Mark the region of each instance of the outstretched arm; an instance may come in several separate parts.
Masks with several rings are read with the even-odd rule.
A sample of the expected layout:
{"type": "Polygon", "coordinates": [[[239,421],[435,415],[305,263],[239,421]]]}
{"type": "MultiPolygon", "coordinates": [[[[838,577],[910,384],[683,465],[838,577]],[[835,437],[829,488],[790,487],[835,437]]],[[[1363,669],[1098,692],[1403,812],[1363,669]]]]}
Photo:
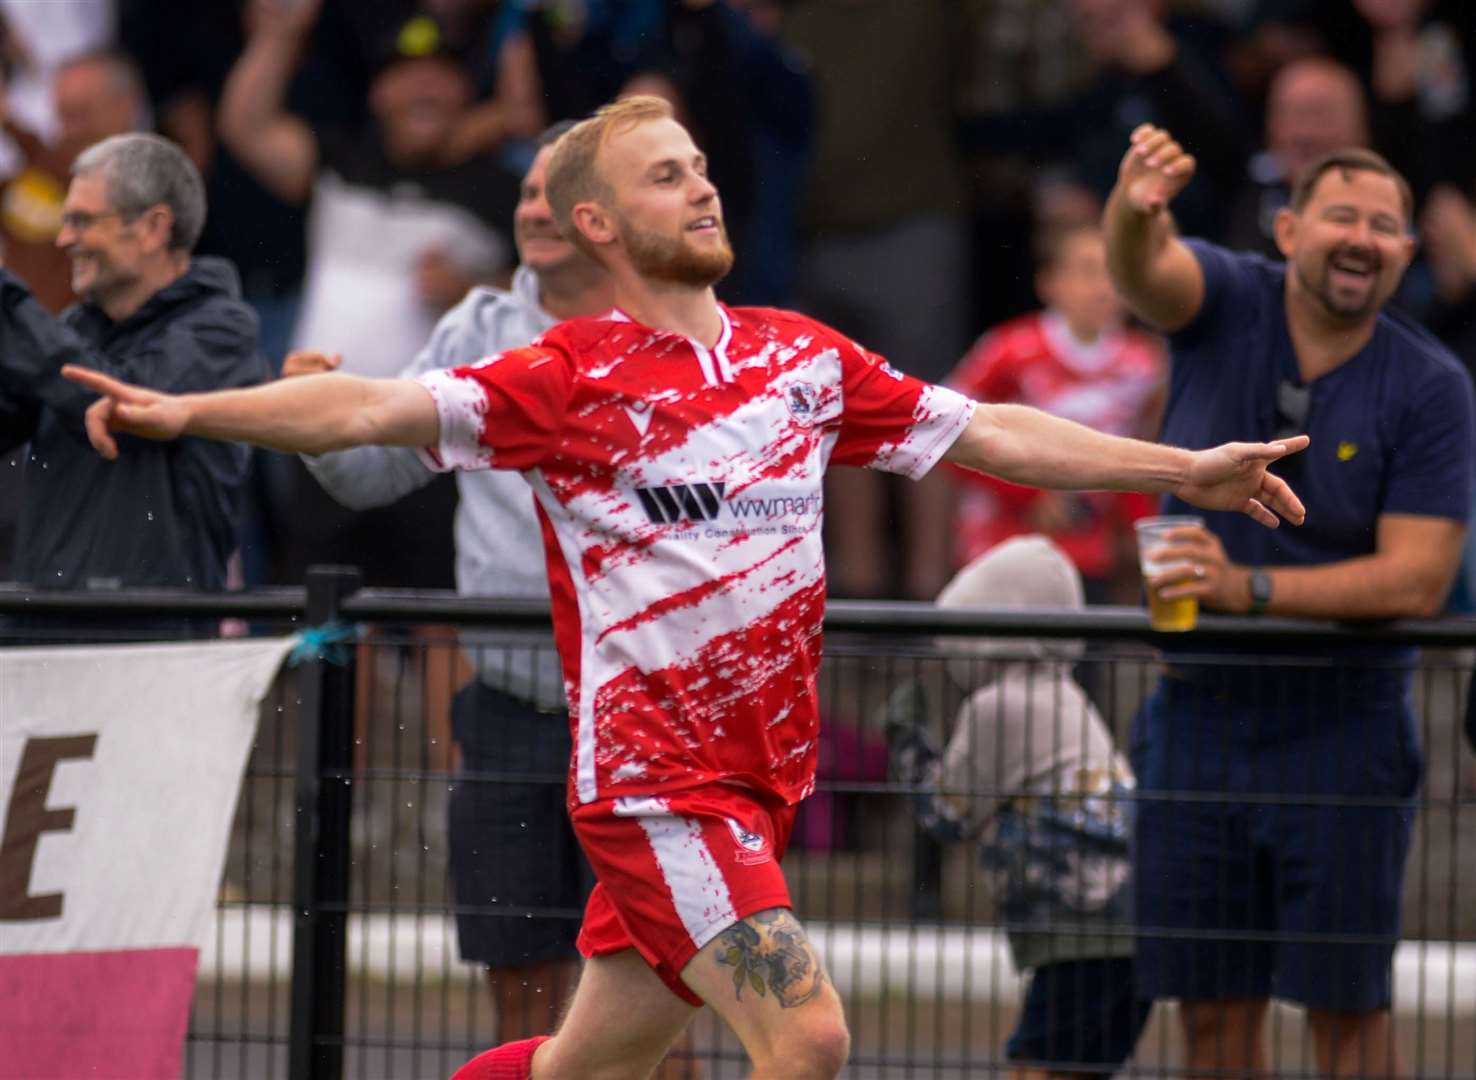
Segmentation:
{"type": "Polygon", "coordinates": [[[1232,443],[1199,452],[1103,434],[1080,424],[1022,405],[977,405],[968,426],[945,455],[945,460],[1020,484],[1039,487],[1078,490],[1124,490],[1173,494],[1201,508],[1244,512],[1267,527],[1277,527],[1280,516],[1298,525],[1306,515],[1302,504],[1284,481],[1265,470],[1270,462],[1308,446],[1307,436],[1298,436],[1275,443],[1232,443]]]}
{"type": "Polygon", "coordinates": [[[1129,148],[1120,165],[1118,180],[1108,200],[1103,217],[1108,266],[1114,285],[1134,313],[1157,329],[1172,332],[1189,324],[1203,303],[1204,279],[1196,257],[1176,234],[1168,206],[1194,176],[1195,162],[1165,130],[1145,124],[1134,130],[1129,148]]]}
{"type": "Polygon", "coordinates": [[[279,451],[315,454],[360,445],[435,446],[439,439],[439,418],[431,393],[413,380],[373,379],[335,373],[281,381],[247,389],[177,395],[142,389],[82,367],[67,365],[62,375],[102,395],[86,412],[86,429],[93,446],[107,459],[117,458],[116,433],[162,441],[187,436],[245,442],[279,451]]]}

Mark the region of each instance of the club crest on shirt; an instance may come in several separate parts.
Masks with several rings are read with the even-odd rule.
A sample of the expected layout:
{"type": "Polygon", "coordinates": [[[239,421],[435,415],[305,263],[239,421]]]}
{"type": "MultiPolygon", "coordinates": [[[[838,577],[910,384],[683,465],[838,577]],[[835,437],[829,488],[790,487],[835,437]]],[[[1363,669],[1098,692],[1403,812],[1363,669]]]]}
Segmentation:
{"type": "Polygon", "coordinates": [[[746,865],[755,865],[768,861],[770,857],[767,840],[760,834],[748,830],[734,818],[725,819],[739,849],[735,854],[738,861],[746,865]]]}
{"type": "Polygon", "coordinates": [[[796,421],[801,424],[807,425],[813,422],[818,402],[818,392],[812,384],[805,382],[797,382],[788,386],[785,391],[785,400],[789,410],[796,421]]]}

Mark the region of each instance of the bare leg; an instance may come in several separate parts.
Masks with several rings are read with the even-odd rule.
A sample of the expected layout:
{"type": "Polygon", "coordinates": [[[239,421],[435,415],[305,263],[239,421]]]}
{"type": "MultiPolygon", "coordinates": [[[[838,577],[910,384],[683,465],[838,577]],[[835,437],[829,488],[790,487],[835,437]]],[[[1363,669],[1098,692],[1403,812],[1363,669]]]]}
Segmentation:
{"type": "Polygon", "coordinates": [[[1269,1076],[1268,1061],[1263,1030],[1268,1001],[1262,998],[1180,1002],[1180,1012],[1186,1043],[1186,1073],[1188,1077],[1269,1076]]]}
{"type": "Polygon", "coordinates": [[[833,1080],[844,1066],[849,1050],[849,1038],[839,998],[801,924],[786,908],[773,908],[748,917],[728,928],[699,952],[681,973],[684,981],[730,1025],[753,1062],[752,1080],[833,1080]]]}
{"type": "Polygon", "coordinates": [[[645,1080],[652,1075],[674,1040],[684,1031],[697,1010],[674,995],[632,948],[619,953],[587,960],[568,1011],[555,1036],[538,1048],[533,1060],[533,1080],[645,1080]]]}
{"type": "Polygon", "coordinates": [[[451,703],[456,693],[475,672],[462,651],[454,628],[447,626],[426,626],[416,630],[416,658],[420,681],[428,764],[432,771],[448,772],[453,763],[453,744],[451,728],[451,703]]]}
{"type": "MultiPolygon", "coordinates": [[[[579,967],[576,961],[560,961],[522,967],[488,971],[498,1014],[498,1037],[500,1042],[511,1042],[554,1031],[558,1028],[566,1006],[579,978],[579,967]]],[[[667,1055],[653,1075],[654,1080],[698,1080],[701,1072],[693,1056],[689,1033],[683,1031],[676,1039],[667,1055]]]]}
{"type": "Polygon", "coordinates": [[[1406,1074],[1394,1043],[1390,1015],[1387,1010],[1343,1011],[1308,1009],[1307,1018],[1319,1070],[1325,1076],[1338,1077],[1379,1078],[1383,1080],[1401,1080],[1406,1074]]]}
{"type": "Polygon", "coordinates": [[[576,985],[579,977],[578,963],[573,960],[560,960],[512,967],[486,969],[498,1020],[498,1041],[511,1042],[554,1031],[566,1001],[576,985]]]}

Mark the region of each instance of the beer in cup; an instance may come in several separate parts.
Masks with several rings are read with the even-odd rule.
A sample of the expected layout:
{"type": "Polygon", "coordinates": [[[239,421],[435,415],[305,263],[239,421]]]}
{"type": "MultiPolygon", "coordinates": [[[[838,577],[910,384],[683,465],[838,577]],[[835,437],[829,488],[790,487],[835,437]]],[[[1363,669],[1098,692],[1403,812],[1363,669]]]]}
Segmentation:
{"type": "MultiPolygon", "coordinates": [[[[1183,565],[1183,561],[1151,561],[1148,553],[1171,543],[1165,535],[1173,529],[1191,526],[1204,527],[1204,518],[1194,515],[1172,515],[1140,518],[1135,523],[1141,571],[1145,579],[1163,572],[1177,565],[1183,565]]],[[[1157,590],[1145,584],[1148,600],[1151,627],[1159,631],[1191,631],[1197,623],[1198,599],[1193,596],[1166,600],[1159,596],[1157,590]]]]}

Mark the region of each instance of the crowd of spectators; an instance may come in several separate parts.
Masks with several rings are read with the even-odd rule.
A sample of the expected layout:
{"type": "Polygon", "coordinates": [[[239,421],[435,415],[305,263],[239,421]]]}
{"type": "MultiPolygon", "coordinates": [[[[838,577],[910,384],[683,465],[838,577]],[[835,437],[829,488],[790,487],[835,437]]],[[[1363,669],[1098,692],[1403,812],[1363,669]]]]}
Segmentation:
{"type": "MultiPolygon", "coordinates": [[[[909,372],[962,386],[977,377],[994,328],[1039,309],[1053,310],[1062,236],[1098,218],[1130,130],[1144,121],[1166,126],[1199,161],[1195,180],[1173,208],[1185,231],[1240,249],[1271,250],[1269,226],[1301,169],[1327,148],[1349,144],[1375,147],[1411,178],[1421,250],[1396,302],[1476,368],[1476,167],[1471,74],[1476,68],[1476,9],[1455,0],[420,0],[249,0],[203,5],[173,0],[93,0],[64,6],[1,2],[5,84],[0,223],[6,265],[53,312],[71,302],[66,258],[54,249],[71,160],[91,142],[125,130],[155,130],[178,143],[206,180],[210,212],[196,252],[230,259],[259,321],[261,350],[275,370],[296,345],[342,351],[346,370],[391,374],[410,362],[437,319],[475,283],[507,285],[515,262],[511,216],[538,131],[627,91],[668,96],[709,154],[738,258],[721,299],[802,309],[857,337],[909,372]]],[[[242,538],[246,584],[296,583],[310,561],[358,561],[376,586],[451,585],[450,481],[373,520],[335,506],[294,459],[256,454],[242,538]]],[[[1007,522],[978,520],[985,500],[941,474],[925,484],[890,486],[877,476],[837,469],[828,500],[833,594],[927,598],[980,548],[967,537],[1009,535],[1007,522]]],[[[0,575],[11,576],[24,454],[10,446],[0,486],[0,575]]],[[[1085,572],[1092,581],[1130,578],[1129,544],[1102,537],[1085,572]]],[[[1063,355],[1090,363],[1119,333],[1115,309],[1106,327],[1079,337],[1065,320],[1063,355]]],[[[1042,506],[1025,525],[1079,531],[1082,507],[1042,506]]],[[[1061,385],[1013,377],[1012,395],[1050,409],[1061,385]]],[[[1143,362],[1124,374],[1127,390],[1093,370],[1092,386],[1145,399],[1143,362]]],[[[1151,407],[1126,429],[1152,435],[1151,407]]]]}

